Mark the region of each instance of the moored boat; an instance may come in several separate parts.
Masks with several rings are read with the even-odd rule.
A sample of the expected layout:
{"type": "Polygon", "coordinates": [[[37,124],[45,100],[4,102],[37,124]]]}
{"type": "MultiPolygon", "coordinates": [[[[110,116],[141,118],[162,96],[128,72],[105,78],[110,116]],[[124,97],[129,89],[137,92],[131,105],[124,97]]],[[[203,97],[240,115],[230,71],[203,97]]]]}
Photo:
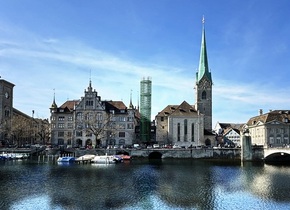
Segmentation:
{"type": "Polygon", "coordinates": [[[90,162],[96,155],[87,154],[82,156],[81,156],[75,159],[76,162],[90,162]]]}
{"type": "Polygon", "coordinates": [[[28,157],[28,154],[20,153],[8,153],[2,152],[2,154],[0,154],[0,159],[3,160],[12,160],[19,159],[23,159],[28,157]]]}
{"type": "Polygon", "coordinates": [[[105,164],[109,164],[116,163],[121,161],[120,157],[113,155],[104,155],[98,156],[98,155],[94,157],[91,161],[92,163],[105,164]]]}
{"type": "Polygon", "coordinates": [[[75,158],[70,156],[65,156],[63,157],[59,157],[57,160],[57,162],[70,162],[70,163],[75,161],[75,158]]]}
{"type": "Polygon", "coordinates": [[[131,160],[131,156],[127,155],[120,155],[120,156],[124,162],[125,161],[131,160]]]}

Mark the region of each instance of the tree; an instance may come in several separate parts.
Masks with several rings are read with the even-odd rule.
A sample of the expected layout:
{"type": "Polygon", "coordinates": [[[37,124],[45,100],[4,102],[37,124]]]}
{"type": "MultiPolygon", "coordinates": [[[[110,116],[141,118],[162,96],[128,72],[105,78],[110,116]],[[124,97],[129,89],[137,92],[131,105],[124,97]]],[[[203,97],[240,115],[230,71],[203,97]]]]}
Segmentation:
{"type": "Polygon", "coordinates": [[[97,112],[87,111],[82,113],[82,115],[77,116],[76,124],[77,122],[76,128],[85,132],[86,136],[90,136],[94,135],[96,139],[96,146],[98,146],[102,144],[102,140],[108,139],[111,136],[115,134],[116,130],[116,125],[114,121],[114,118],[112,113],[108,114],[105,112],[97,112]]]}
{"type": "Polygon", "coordinates": [[[19,115],[13,115],[11,119],[11,127],[8,133],[10,138],[11,141],[12,139],[13,144],[15,144],[18,146],[22,146],[26,144],[31,144],[33,139],[34,134],[34,130],[33,125],[31,118],[27,118],[23,116],[19,115]]]}
{"type": "Polygon", "coordinates": [[[50,125],[48,120],[46,119],[34,119],[34,133],[36,134],[35,139],[36,137],[36,142],[34,143],[44,144],[42,145],[49,143],[50,137],[50,125]]]}

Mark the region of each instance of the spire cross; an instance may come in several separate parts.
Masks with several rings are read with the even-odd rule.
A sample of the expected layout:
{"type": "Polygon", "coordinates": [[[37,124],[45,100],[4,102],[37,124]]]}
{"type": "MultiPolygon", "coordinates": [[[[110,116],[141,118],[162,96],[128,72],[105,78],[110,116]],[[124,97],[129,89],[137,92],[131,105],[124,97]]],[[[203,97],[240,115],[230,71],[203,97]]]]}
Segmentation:
{"type": "Polygon", "coordinates": [[[204,25],[205,21],[204,15],[203,14],[202,22],[204,25]]]}

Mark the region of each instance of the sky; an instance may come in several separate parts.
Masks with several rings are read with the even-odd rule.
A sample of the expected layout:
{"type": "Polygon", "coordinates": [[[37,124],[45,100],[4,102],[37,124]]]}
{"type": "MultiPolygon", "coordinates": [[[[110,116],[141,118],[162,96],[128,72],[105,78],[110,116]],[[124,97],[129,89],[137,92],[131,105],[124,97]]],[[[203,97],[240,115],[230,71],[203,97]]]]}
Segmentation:
{"type": "Polygon", "coordinates": [[[232,123],[245,123],[252,117],[258,115],[259,109],[263,109],[264,113],[277,109],[290,109],[290,88],[289,83],[290,57],[290,25],[289,0],[166,0],[56,0],[0,0],[0,77],[14,84],[13,107],[29,115],[34,111],[34,118],[49,118],[54,94],[57,105],[61,106],[66,100],[80,99],[91,81],[102,100],[122,101],[129,107],[131,93],[134,106],[139,103],[140,82],[143,78],[152,80],[152,119],[168,105],[178,105],[185,101],[195,105],[195,76],[198,69],[202,31],[202,17],[204,16],[209,67],[212,74],[213,84],[213,128],[217,122],[232,123]]]}

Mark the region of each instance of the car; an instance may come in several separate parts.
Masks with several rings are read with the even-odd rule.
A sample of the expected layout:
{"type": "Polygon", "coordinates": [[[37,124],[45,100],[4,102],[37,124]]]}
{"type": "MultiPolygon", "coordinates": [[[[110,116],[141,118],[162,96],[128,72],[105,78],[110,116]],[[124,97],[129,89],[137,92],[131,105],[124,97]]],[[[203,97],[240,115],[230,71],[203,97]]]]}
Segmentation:
{"type": "Polygon", "coordinates": [[[175,144],[175,146],[174,144],[172,148],[175,149],[181,148],[179,145],[175,144]]]}
{"type": "Polygon", "coordinates": [[[147,148],[148,149],[152,149],[154,147],[152,145],[148,145],[147,148]]]}
{"type": "Polygon", "coordinates": [[[154,149],[159,148],[159,144],[153,144],[153,147],[154,149]]]}

